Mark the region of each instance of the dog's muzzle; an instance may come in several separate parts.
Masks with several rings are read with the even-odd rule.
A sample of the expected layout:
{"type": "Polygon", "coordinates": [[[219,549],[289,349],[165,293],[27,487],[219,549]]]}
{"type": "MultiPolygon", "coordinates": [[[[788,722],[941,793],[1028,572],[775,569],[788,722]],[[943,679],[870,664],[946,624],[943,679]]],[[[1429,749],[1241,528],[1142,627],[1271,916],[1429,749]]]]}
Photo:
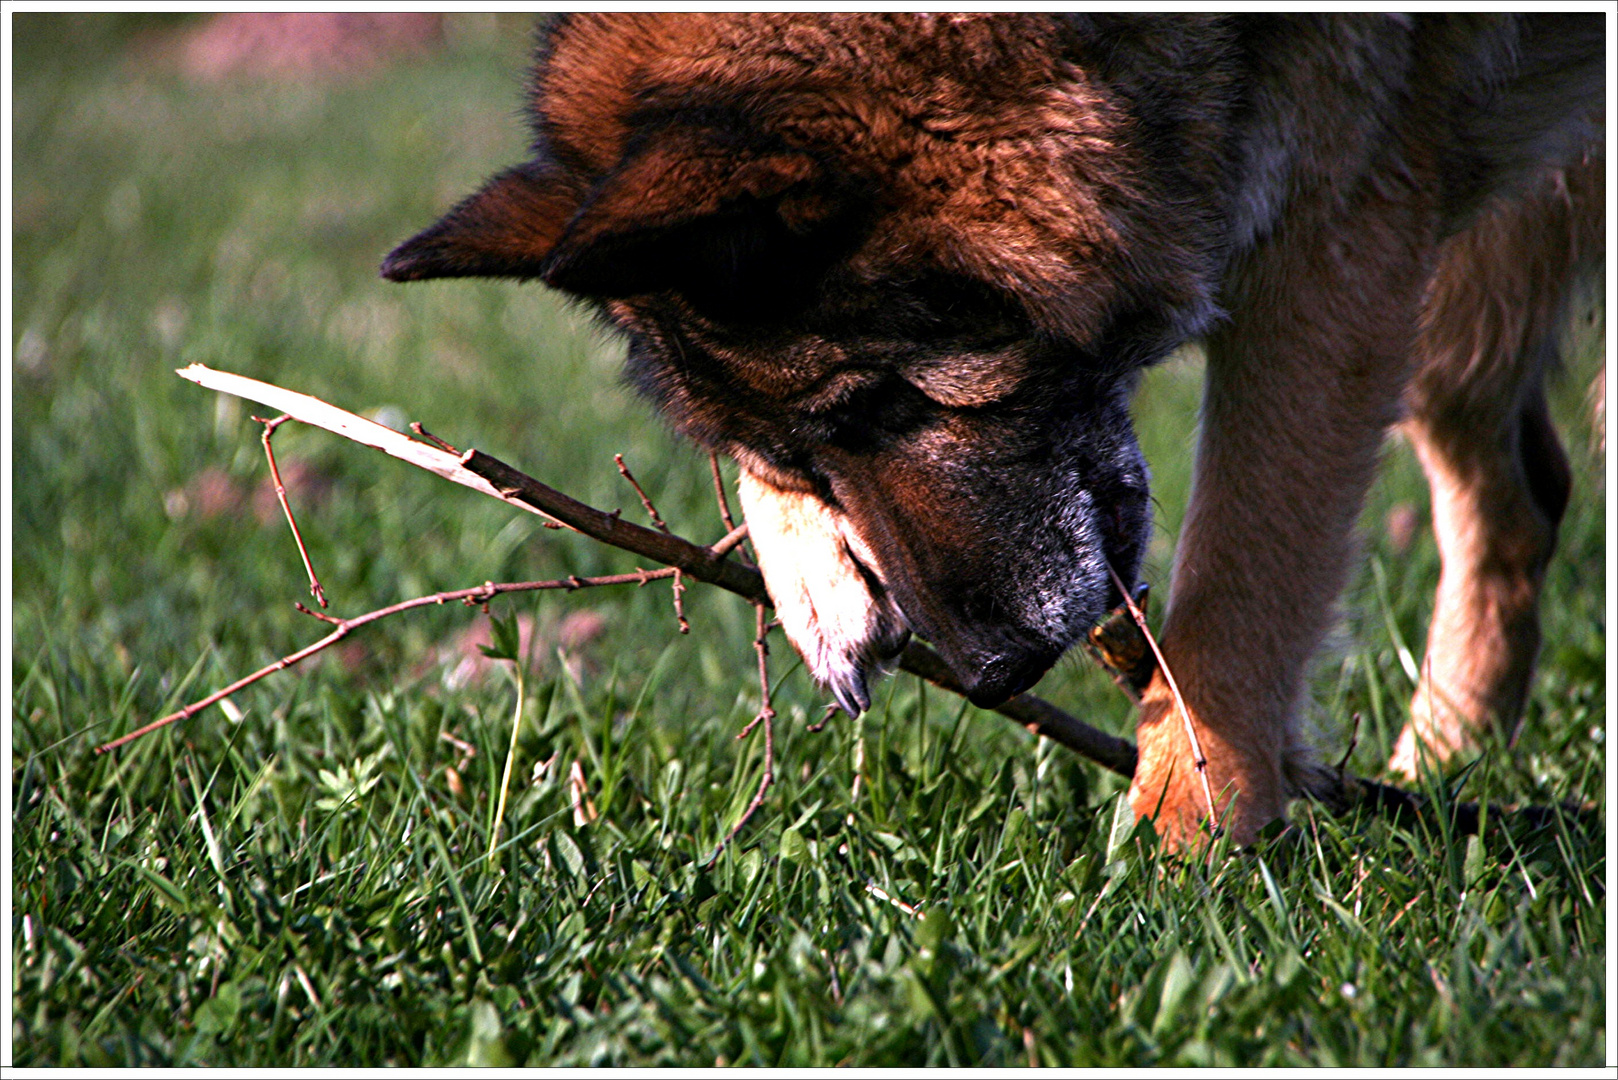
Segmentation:
{"type": "Polygon", "coordinates": [[[828,688],[848,715],[857,716],[870,707],[869,677],[890,667],[909,639],[909,627],[883,582],[864,543],[844,516],[811,493],[782,490],[742,469],[737,488],[755,550],[781,626],[817,681],[828,688]]]}

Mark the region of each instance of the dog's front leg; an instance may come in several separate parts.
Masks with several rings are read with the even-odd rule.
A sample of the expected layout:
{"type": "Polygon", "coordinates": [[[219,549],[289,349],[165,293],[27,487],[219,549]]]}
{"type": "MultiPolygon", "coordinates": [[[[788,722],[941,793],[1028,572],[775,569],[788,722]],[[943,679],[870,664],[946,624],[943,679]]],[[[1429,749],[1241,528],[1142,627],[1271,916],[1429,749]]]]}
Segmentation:
{"type": "Polygon", "coordinates": [[[1190,506],[1179,538],[1169,607],[1161,639],[1167,665],[1177,681],[1207,764],[1206,786],[1197,771],[1185,724],[1160,670],[1144,693],[1138,733],[1140,757],[1130,796],[1138,815],[1154,815],[1172,845],[1192,845],[1211,808],[1241,844],[1283,813],[1308,767],[1297,721],[1308,662],[1326,631],[1353,552],[1352,531],[1387,427],[1397,415],[1430,245],[1411,239],[1432,233],[1424,214],[1371,196],[1328,220],[1291,221],[1239,267],[1225,298],[1233,320],[1209,342],[1205,398],[1190,506]]]}

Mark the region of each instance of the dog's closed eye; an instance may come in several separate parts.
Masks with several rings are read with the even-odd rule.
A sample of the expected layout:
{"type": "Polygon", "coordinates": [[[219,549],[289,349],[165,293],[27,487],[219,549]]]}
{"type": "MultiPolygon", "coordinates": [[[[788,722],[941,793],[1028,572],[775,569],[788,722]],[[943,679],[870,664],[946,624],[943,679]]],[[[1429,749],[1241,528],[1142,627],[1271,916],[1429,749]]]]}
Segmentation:
{"type": "Polygon", "coordinates": [[[990,405],[1010,395],[1020,386],[1028,370],[1028,360],[1023,350],[1016,345],[1002,350],[926,358],[906,364],[903,369],[905,379],[936,403],[953,408],[976,408],[990,405]]]}

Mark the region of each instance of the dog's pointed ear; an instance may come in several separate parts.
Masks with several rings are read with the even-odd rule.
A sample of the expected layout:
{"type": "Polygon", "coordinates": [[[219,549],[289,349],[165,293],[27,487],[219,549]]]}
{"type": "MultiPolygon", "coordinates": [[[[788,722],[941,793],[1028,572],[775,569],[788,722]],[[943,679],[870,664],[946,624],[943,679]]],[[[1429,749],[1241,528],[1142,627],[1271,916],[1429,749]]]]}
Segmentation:
{"type": "Polygon", "coordinates": [[[665,129],[628,157],[600,182],[557,241],[542,276],[548,284],[586,296],[612,299],[673,289],[701,308],[749,309],[783,303],[824,266],[851,216],[852,193],[808,153],[787,149],[751,149],[706,129],[665,129]]]}
{"type": "Polygon", "coordinates": [[[406,281],[452,277],[498,277],[528,279],[541,277],[556,241],[580,205],[581,198],[563,176],[543,162],[529,162],[501,172],[424,231],[397,247],[382,263],[380,274],[391,281],[406,281]]]}

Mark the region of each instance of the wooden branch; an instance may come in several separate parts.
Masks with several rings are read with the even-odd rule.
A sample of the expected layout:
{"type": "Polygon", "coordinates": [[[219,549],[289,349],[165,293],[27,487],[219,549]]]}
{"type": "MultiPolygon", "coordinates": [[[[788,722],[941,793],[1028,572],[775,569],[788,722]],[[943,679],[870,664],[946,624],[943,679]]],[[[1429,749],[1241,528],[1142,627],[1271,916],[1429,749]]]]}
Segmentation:
{"type": "MultiPolygon", "coordinates": [[[[252,400],[382,451],[462,485],[562,523],[590,537],[681,570],[681,574],[725,589],[755,603],[771,604],[760,572],[724,558],[724,553],[741,541],[741,525],[712,547],[704,547],[675,536],[623,521],[619,515],[594,509],[474,448],[456,456],[319,400],[268,384],[194,364],[177,373],[203,386],[252,400]]],[[[1132,743],[1094,728],[1031,694],[1022,694],[994,710],[1122,776],[1132,777],[1137,753],[1132,743]]],[[[964,689],[935,651],[913,640],[902,653],[899,668],[964,697],[964,689]]]]}
{"type": "Polygon", "coordinates": [[[496,498],[505,498],[484,480],[463,468],[457,456],[315,398],[243,376],[217,371],[199,363],[176,371],[180,376],[205,387],[266,405],[299,420],[379,450],[456,483],[496,498]]]}
{"type": "Polygon", "coordinates": [[[278,467],[272,444],[273,435],[278,427],[291,418],[287,413],[278,417],[267,419],[255,416],[251,418],[264,426],[261,440],[272,478],[275,494],[288,524],[309,580],[311,595],[323,609],[328,603],[297,525],[278,467]]]}
{"type": "MultiPolygon", "coordinates": [[[[596,510],[473,448],[457,455],[414,439],[317,399],[262,382],[193,364],[177,373],[200,385],[251,400],[361,443],[608,544],[657,561],[695,579],[723,588],[759,605],[771,604],[759,571],[725,558],[746,538],[745,522],[708,548],[672,535],[625,522],[618,514],[596,510]]],[[[1138,757],[1133,743],[1093,728],[1041,698],[1024,693],[993,710],[1126,778],[1132,778],[1138,757]]],[[[1424,812],[1430,804],[1419,795],[1322,766],[1305,778],[1307,792],[1338,813],[1355,808],[1397,816],[1424,812]]],[[[393,612],[457,597],[539,587],[564,588],[609,582],[574,578],[564,582],[486,586],[409,601],[346,621],[319,616],[338,626],[328,637],[183,710],[102,748],[107,750],[163,723],[189,716],[241,686],[298,661],[363,623],[393,612]]],[[[912,640],[901,654],[899,668],[963,697],[966,692],[939,656],[928,647],[912,640]]],[[[1536,823],[1553,820],[1557,812],[1580,816],[1593,812],[1588,806],[1500,808],[1521,813],[1536,823]]],[[[1475,803],[1452,807],[1460,831],[1476,831],[1481,816],[1475,803]]],[[[614,576],[626,583],[673,575],[671,570],[614,576]]]]}

